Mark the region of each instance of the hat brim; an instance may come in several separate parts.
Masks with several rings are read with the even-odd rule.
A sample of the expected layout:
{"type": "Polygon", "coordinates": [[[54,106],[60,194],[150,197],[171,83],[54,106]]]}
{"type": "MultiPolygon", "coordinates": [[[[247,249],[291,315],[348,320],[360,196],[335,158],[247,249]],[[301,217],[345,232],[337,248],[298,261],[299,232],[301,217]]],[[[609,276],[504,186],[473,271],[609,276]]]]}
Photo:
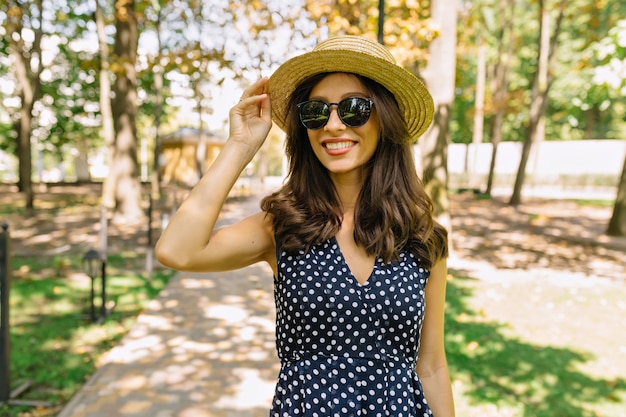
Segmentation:
{"type": "Polygon", "coordinates": [[[282,130],[286,130],[287,120],[287,106],[291,95],[297,86],[310,77],[317,74],[339,72],[352,73],[367,77],[377,82],[386,88],[394,95],[401,111],[404,115],[410,136],[410,140],[414,140],[426,131],[433,119],[434,107],[432,97],[422,82],[414,75],[407,70],[384,59],[378,58],[366,53],[349,50],[333,49],[331,50],[315,50],[292,58],[281,65],[270,77],[267,88],[272,101],[272,117],[274,121],[282,130]]]}

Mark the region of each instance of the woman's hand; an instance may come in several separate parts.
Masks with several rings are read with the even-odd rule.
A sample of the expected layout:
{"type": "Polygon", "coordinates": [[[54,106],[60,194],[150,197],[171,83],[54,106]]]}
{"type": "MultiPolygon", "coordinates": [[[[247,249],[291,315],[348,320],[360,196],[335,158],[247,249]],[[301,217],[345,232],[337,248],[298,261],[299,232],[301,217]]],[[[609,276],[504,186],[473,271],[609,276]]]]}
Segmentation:
{"type": "Polygon", "coordinates": [[[239,102],[229,111],[230,127],[230,131],[229,140],[247,146],[252,155],[256,153],[265,140],[272,125],[271,116],[271,107],[269,95],[265,91],[265,87],[268,81],[266,76],[245,89],[239,102]]]}

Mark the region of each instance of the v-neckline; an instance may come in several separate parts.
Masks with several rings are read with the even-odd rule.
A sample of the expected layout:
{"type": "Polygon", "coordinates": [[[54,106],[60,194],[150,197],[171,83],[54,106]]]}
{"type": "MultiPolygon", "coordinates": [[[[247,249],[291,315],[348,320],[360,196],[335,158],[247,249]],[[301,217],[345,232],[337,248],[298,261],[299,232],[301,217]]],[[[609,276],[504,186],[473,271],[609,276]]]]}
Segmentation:
{"type": "Polygon", "coordinates": [[[367,287],[375,274],[378,262],[378,257],[375,255],[374,260],[371,270],[369,274],[364,282],[360,282],[359,280],[353,272],[346,258],[335,235],[332,239],[337,249],[337,251],[340,256],[342,262],[346,268],[349,274],[352,281],[359,287],[367,287]]]}

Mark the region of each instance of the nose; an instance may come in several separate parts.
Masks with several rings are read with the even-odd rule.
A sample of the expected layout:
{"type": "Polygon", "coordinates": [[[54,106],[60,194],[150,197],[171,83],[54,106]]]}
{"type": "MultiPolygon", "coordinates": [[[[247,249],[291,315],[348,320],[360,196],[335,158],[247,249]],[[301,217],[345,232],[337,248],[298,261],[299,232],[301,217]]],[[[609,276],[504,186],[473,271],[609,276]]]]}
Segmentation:
{"type": "Polygon", "coordinates": [[[330,109],[330,113],[329,118],[324,128],[324,129],[328,131],[339,130],[345,130],[346,126],[341,120],[338,114],[337,104],[331,102],[330,109]]]}

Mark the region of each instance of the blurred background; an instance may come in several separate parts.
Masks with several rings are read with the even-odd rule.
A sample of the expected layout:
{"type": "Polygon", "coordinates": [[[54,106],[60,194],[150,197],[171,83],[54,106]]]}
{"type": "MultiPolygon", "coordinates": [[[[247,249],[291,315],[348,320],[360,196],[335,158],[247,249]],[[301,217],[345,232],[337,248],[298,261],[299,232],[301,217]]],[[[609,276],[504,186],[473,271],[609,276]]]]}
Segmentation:
{"type": "MultiPolygon", "coordinates": [[[[626,342],[624,338],[626,249],[626,2],[615,0],[0,0],[0,225],[0,325],[0,417],[107,416],[266,416],[278,365],[275,355],[271,272],[259,265],[230,274],[184,275],[162,268],[152,260],[152,246],[172,212],[217,156],[228,137],[228,111],[238,100],[243,88],[327,37],[345,34],[365,36],[385,44],[399,63],[425,82],[435,101],[435,119],[430,129],[413,143],[416,165],[435,206],[435,216],[450,229],[453,252],[449,264],[446,343],[459,416],[574,417],[626,417],[626,342]],[[95,246],[96,269],[85,268],[86,255],[95,246]]],[[[233,221],[258,209],[258,199],[280,185],[286,174],[282,132],[274,127],[260,152],[240,177],[224,209],[224,221],[233,221]]]]}

